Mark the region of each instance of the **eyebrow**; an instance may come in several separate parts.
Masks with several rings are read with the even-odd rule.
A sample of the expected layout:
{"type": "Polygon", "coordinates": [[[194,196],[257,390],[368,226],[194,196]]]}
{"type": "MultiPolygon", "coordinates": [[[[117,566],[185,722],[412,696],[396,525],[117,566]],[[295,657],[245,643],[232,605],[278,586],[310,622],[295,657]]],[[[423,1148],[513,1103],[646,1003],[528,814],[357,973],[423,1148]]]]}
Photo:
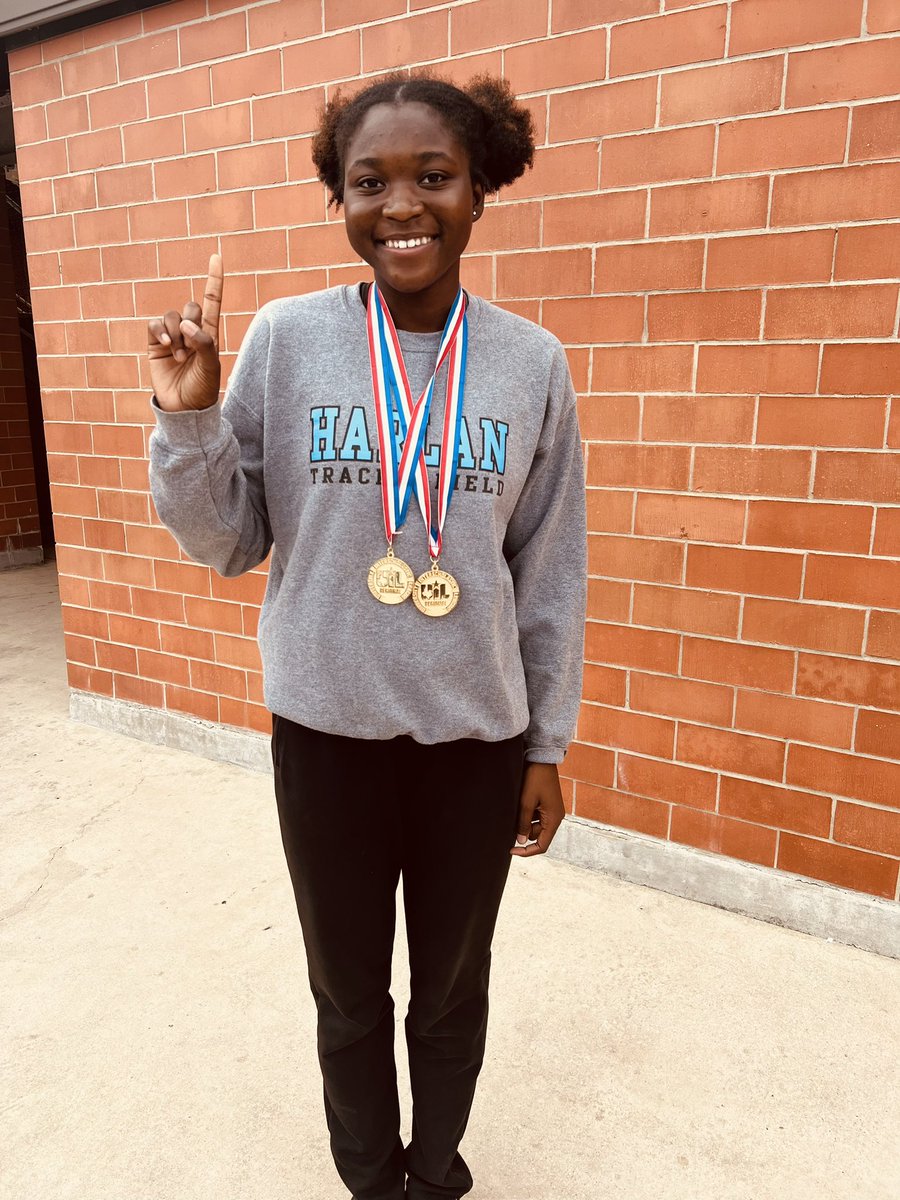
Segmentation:
{"type": "MultiPolygon", "coordinates": [[[[425,162],[426,160],[438,158],[450,162],[454,161],[451,156],[442,151],[434,150],[428,150],[419,153],[414,156],[419,162],[425,162]]],[[[373,157],[363,157],[355,160],[350,165],[350,169],[361,167],[366,167],[377,169],[382,163],[381,159],[373,157]]]]}

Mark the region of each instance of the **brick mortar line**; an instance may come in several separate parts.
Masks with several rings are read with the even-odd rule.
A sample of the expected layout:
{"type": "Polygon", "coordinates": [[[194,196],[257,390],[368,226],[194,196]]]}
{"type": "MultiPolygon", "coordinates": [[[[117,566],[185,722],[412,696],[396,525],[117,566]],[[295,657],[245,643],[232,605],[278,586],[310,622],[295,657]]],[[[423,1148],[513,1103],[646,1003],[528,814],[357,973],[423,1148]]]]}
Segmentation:
{"type": "Polygon", "coordinates": [[[786,826],[774,826],[767,823],[729,813],[720,813],[719,806],[722,779],[735,779],[798,792],[819,798],[831,800],[830,830],[827,839],[837,845],[863,850],[887,858],[900,857],[883,851],[860,847],[848,842],[834,842],[834,817],[837,803],[841,802],[877,811],[898,814],[897,809],[853,797],[818,792],[799,784],[792,784],[766,777],[741,775],[722,768],[705,767],[699,764],[678,759],[660,759],[634,751],[627,747],[616,747],[603,743],[586,742],[579,739],[577,744],[611,751],[617,754],[623,752],[646,761],[696,769],[716,776],[716,807],[711,809],[688,804],[681,804],[676,800],[666,800],[630,791],[617,784],[613,786],[624,794],[655,800],[659,802],[723,816],[729,820],[739,820],[759,828],[769,828],[825,840],[822,835],[802,834],[796,829],[786,826]]]}
{"type": "MultiPolygon", "coordinates": [[[[688,716],[672,716],[655,712],[651,709],[637,708],[623,708],[615,704],[608,704],[601,701],[581,700],[584,706],[603,710],[608,713],[625,713],[654,721],[660,721],[667,725],[692,725],[722,733],[737,733],[741,737],[759,738],[765,742],[783,743],[785,747],[793,745],[806,746],[812,750],[825,750],[829,752],[863,758],[867,761],[878,763],[886,762],[891,766],[897,762],[896,758],[867,755],[853,748],[852,738],[850,745],[836,745],[831,742],[811,742],[802,738],[790,737],[779,737],[744,726],[716,725],[709,721],[699,721],[688,716]]],[[[898,813],[896,807],[888,804],[878,804],[877,800],[860,800],[864,805],[898,813]]],[[[131,643],[108,642],[102,638],[92,638],[88,635],[76,634],[76,637],[84,637],[107,644],[123,644],[127,648],[134,648],[131,643]]],[[[606,745],[600,742],[590,742],[585,738],[577,738],[582,745],[606,745]]],[[[805,696],[787,696],[788,700],[807,700],[805,696]]],[[[627,746],[617,746],[632,755],[636,752],[627,746]]],[[[170,658],[176,658],[187,661],[182,655],[169,654],[170,658]]],[[[881,709],[865,708],[865,712],[881,712],[881,709]]],[[[705,680],[689,679],[689,683],[703,683],[705,680]]],[[[764,692],[764,695],[781,695],[774,692],[764,692]]],[[[244,638],[244,641],[252,642],[252,638],[244,638]]],[[[671,762],[670,758],[664,758],[663,762],[671,762]]],[[[154,650],[154,654],[167,653],[154,650]]],[[[661,676],[670,680],[672,676],[661,676]]],[[[217,664],[225,667],[230,664],[217,664]]],[[[754,779],[763,778],[755,775],[754,779]]]]}
{"type": "MultiPolygon", "coordinates": [[[[891,345],[898,341],[894,334],[839,338],[825,335],[802,338],[767,338],[763,341],[736,339],[719,340],[709,339],[659,339],[646,343],[640,341],[594,342],[586,343],[564,342],[566,348],[576,349],[585,347],[634,349],[646,346],[689,346],[739,349],[799,345],[831,345],[856,344],[891,345]]],[[[583,295],[543,297],[547,300],[603,299],[612,297],[671,296],[690,294],[714,296],[721,292],[760,290],[751,286],[739,288],[687,289],[658,291],[592,293],[583,295]]],[[[826,393],[822,395],[806,391],[795,393],[726,393],[740,397],[756,394],[811,396],[821,399],[837,396],[845,398],[850,394],[840,393],[826,393]]],[[[502,301],[532,299],[535,297],[503,297],[502,301]]],[[[800,288],[786,287],[778,290],[800,291],[800,288]]],[[[852,394],[860,396],[873,396],[872,392],[852,394]]],[[[698,392],[698,396],[724,394],[698,392]]],[[[94,284],[74,284],[69,286],[97,286],[94,284]]],[[[824,284],[820,287],[836,290],[832,285],[824,284]]],[[[883,396],[890,397],[896,393],[888,392],[883,396]]],[[[140,282],[159,282],[157,279],[140,282]]],[[[588,393],[601,395],[606,393],[588,393]]]]}
{"type": "MultiPolygon", "coordinates": [[[[688,760],[673,758],[665,759],[626,747],[617,747],[604,743],[589,742],[578,738],[575,744],[613,751],[619,751],[646,761],[667,765],[687,767],[709,774],[768,786],[777,789],[784,788],[827,799],[852,804],[871,809],[900,815],[900,811],[895,807],[837,793],[824,793],[801,784],[783,783],[768,777],[741,774],[725,768],[707,766],[688,760]]],[[[813,744],[809,747],[836,753],[848,753],[850,757],[867,757],[851,752],[846,752],[813,744]]],[[[785,828],[782,826],[770,826],[746,818],[732,817],[728,813],[730,819],[739,820],[766,828],[785,828]]],[[[882,851],[866,851],[886,857],[900,857],[900,855],[889,855],[882,851]]],[[[666,800],[661,803],[678,804],[677,800],[666,800]]],[[[710,812],[715,810],[703,808],[696,811],[710,812]]],[[[697,808],[691,805],[680,805],[682,807],[697,808]]],[[[649,799],[658,799],[658,797],[645,797],[649,799]]],[[[877,763],[883,760],[872,759],[877,763]]],[[[844,846],[850,843],[837,843],[844,846]]],[[[798,832],[793,829],[786,832],[798,832]]],[[[641,795],[629,792],[630,795],[641,795]]],[[[621,786],[618,790],[625,791],[621,786]]]]}
{"type": "MultiPolygon", "coordinates": [[[[895,665],[897,660],[873,658],[861,650],[857,656],[851,656],[843,652],[796,644],[765,642],[738,635],[727,637],[723,635],[689,630],[675,629],[668,626],[651,626],[634,622],[618,623],[587,617],[586,622],[602,625],[614,624],[618,628],[657,634],[661,633],[707,641],[714,641],[720,646],[743,647],[772,650],[784,653],[822,655],[829,657],[840,657],[847,661],[880,664],[890,667],[895,665]]],[[[840,707],[850,707],[852,702],[830,700],[816,696],[806,696],[796,691],[796,676],[790,693],[772,688],[756,687],[747,684],[723,686],[740,686],[746,690],[821,703],[832,703],[840,707]]],[[[718,686],[722,682],[718,680],[697,679],[696,681],[718,686]]],[[[671,675],[666,678],[695,678],[679,675],[671,675]]],[[[873,706],[878,711],[894,711],[873,706]]],[[[749,597],[753,599],[770,599],[767,597],[749,597]]],[[[891,612],[895,610],[874,610],[891,612]]]]}
{"type": "MultiPolygon", "coordinates": [[[[715,634],[706,634],[619,622],[614,622],[586,617],[586,624],[611,626],[619,630],[632,630],[712,642],[719,646],[761,648],[797,655],[806,654],[840,659],[849,664],[864,663],[894,668],[898,665],[898,660],[872,657],[863,653],[853,656],[846,653],[810,648],[744,641],[715,634]]],[[[849,701],[833,701],[817,696],[807,696],[796,692],[796,671],[791,693],[747,684],[734,684],[721,681],[669,674],[663,677],[674,679],[684,678],[714,686],[739,687],[747,691],[823,703],[832,703],[845,707],[853,707],[857,702],[849,701]]],[[[608,666],[623,670],[644,670],[644,668],[605,662],[597,663],[593,660],[585,659],[593,665],[608,666]]],[[[895,710],[863,705],[862,707],[881,712],[894,712],[895,710]]],[[[891,613],[897,610],[874,609],[891,613]]]]}
{"type": "MultiPolygon", "coordinates": [[[[866,707],[857,705],[854,709],[851,728],[851,745],[854,754],[860,753],[856,748],[856,741],[858,733],[858,727],[860,714],[866,707]]],[[[874,711],[887,711],[875,709],[874,711]]],[[[865,711],[873,711],[867,709],[865,711]]]]}
{"type": "Polygon", "coordinates": [[[710,179],[716,180],[729,178],[719,173],[719,152],[721,140],[720,134],[721,134],[722,121],[715,121],[713,128],[713,147],[712,166],[710,166],[710,179]]]}
{"type": "MultiPolygon", "coordinates": [[[[678,121],[659,124],[659,104],[657,110],[657,123],[629,130],[620,130],[594,135],[605,140],[654,133],[675,132],[683,129],[700,128],[712,124],[718,126],[813,113],[827,112],[845,109],[852,114],[859,108],[875,106],[894,102],[900,93],[877,93],[870,96],[798,105],[783,109],[779,108],[750,110],[745,112],[727,113],[719,117],[707,117],[689,121],[678,121]]],[[[602,85],[608,81],[598,81],[567,88],[538,89],[522,94],[521,99],[529,99],[546,94],[550,98],[592,89],[602,85]]],[[[842,158],[833,165],[843,165],[866,160],[846,160],[842,158]]],[[[810,164],[810,168],[824,166],[829,164],[810,164]]]]}
{"type": "MultiPolygon", "coordinates": [[[[784,692],[763,688],[755,688],[749,684],[722,683],[719,679],[697,679],[693,677],[685,676],[686,682],[703,684],[713,688],[723,688],[732,690],[736,696],[738,691],[752,692],[765,696],[781,696],[789,700],[797,700],[808,701],[812,704],[826,704],[826,706],[848,710],[862,708],[869,712],[889,712],[889,710],[865,705],[850,701],[840,701],[818,696],[801,696],[794,692],[784,692]]],[[[613,670],[626,671],[636,671],[640,674],[648,674],[665,681],[679,678],[665,671],[656,671],[651,667],[629,667],[614,667],[613,670]]],[[[79,611],[92,612],[91,608],[79,608],[79,611]]],[[[584,701],[584,703],[595,703],[595,701],[584,701]]],[[[833,745],[831,749],[840,749],[833,745]]],[[[729,729],[734,726],[724,726],[729,729]]]]}
{"type": "MultiPolygon", "coordinates": [[[[109,645],[151,654],[177,662],[187,664],[196,663],[203,666],[221,667],[230,671],[237,671],[245,675],[261,676],[261,672],[255,668],[242,667],[217,659],[212,660],[139,646],[129,643],[113,642],[102,639],[87,638],[103,645],[109,645]]],[[[107,671],[137,679],[145,679],[150,682],[166,684],[170,686],[185,688],[207,695],[220,697],[223,693],[209,691],[193,683],[180,683],[171,678],[167,679],[145,674],[136,674],[120,668],[104,666],[96,661],[92,663],[71,659],[78,665],[107,671]]],[[[250,703],[259,704],[263,702],[246,699],[250,703]]],[[[68,636],[79,637],[86,636],[74,634],[68,636]]],[[[253,643],[255,639],[242,639],[253,643]]]]}
{"type": "MultiPolygon", "coordinates": [[[[99,637],[89,634],[72,634],[71,637],[84,637],[103,646],[119,646],[147,654],[157,654],[177,662],[202,662],[208,666],[227,667],[229,671],[240,671],[258,676],[262,673],[262,668],[256,667],[239,666],[221,659],[205,659],[202,655],[181,653],[177,650],[165,650],[147,646],[138,646],[133,642],[121,642],[111,637],[99,637]]],[[[221,631],[214,635],[211,630],[203,630],[217,637],[233,637],[237,641],[246,642],[248,646],[256,646],[257,640],[244,634],[225,634],[221,631]]],[[[174,625],[170,622],[164,622],[169,628],[191,630],[192,625],[174,625]]],[[[173,679],[166,680],[156,679],[156,683],[171,683],[178,688],[185,684],[175,684],[173,679]]],[[[109,616],[128,616],[128,613],[117,613],[110,612],[109,616]]],[[[87,608],[81,612],[96,612],[95,608],[87,608]]],[[[116,668],[101,667],[102,672],[116,668]]],[[[212,696],[217,696],[219,692],[208,692],[212,696]]],[[[193,691],[206,691],[202,688],[194,688],[193,691]]],[[[130,618],[136,620],[147,618],[130,618]]]]}
{"type": "MultiPolygon", "coordinates": [[[[766,344],[770,339],[767,338],[765,333],[769,292],[776,289],[769,285],[765,284],[760,287],[761,295],[760,314],[757,341],[762,344],[766,344]]],[[[721,289],[707,289],[708,292],[714,292],[721,289]]],[[[900,290],[898,290],[898,299],[900,299],[900,290]]]]}
{"type": "Polygon", "coordinates": [[[844,150],[842,164],[846,165],[850,165],[852,161],[850,157],[851,144],[853,139],[853,131],[855,123],[856,106],[851,104],[849,108],[844,150]]]}
{"type": "MultiPolygon", "coordinates": [[[[858,34],[795,45],[770,47],[762,50],[731,54],[728,42],[722,55],[697,62],[665,65],[632,74],[608,77],[610,81],[664,72],[681,71],[781,55],[785,57],[855,44],[867,45],[897,39],[896,30],[877,34],[858,34]]],[[[433,13],[445,7],[449,18],[454,9],[478,5],[479,0],[453,0],[448,4],[338,27],[292,40],[251,47],[214,59],[204,59],[181,65],[176,69],[185,70],[231,59],[251,57],[287,47],[315,42],[324,42],[356,29],[360,30],[390,25],[401,25],[424,13],[433,13]]],[[[687,10],[673,10],[620,21],[600,22],[578,29],[547,33],[530,38],[470,49],[452,50],[452,40],[447,41],[451,48],[447,58],[459,59],[512,48],[557,40],[601,30],[609,31],[624,25],[639,25],[687,10]]],[[[117,40],[116,45],[123,45],[187,28],[200,26],[214,18],[205,16],[194,20],[174,23],[170,26],[117,40]]],[[[11,70],[13,76],[54,66],[88,55],[103,47],[99,46],[79,50],[27,67],[11,70]]],[[[265,7],[264,3],[254,3],[250,0],[247,6],[248,18],[250,9],[265,7]]],[[[144,79],[168,72],[160,72],[150,76],[139,76],[134,79],[144,79]]],[[[717,6],[715,2],[710,5],[697,5],[695,9],[717,6]]],[[[62,98],[85,93],[74,92],[65,94],[62,98]]],[[[415,66],[425,59],[407,65],[415,66]]],[[[607,45],[613,40],[608,35],[607,45]]]]}
{"type": "MultiPolygon", "coordinates": [[[[586,623],[621,629],[632,629],[653,633],[662,633],[714,642],[723,646],[745,645],[770,649],[778,651],[814,654],[843,659],[850,663],[862,661],[889,665],[900,663],[900,659],[870,655],[863,651],[855,654],[847,651],[823,650],[813,647],[746,639],[741,636],[670,628],[627,621],[616,621],[605,618],[586,616],[586,623]]],[[[785,598],[753,593],[726,592],[691,586],[659,584],[636,579],[632,586],[669,588],[721,597],[742,596],[750,600],[797,605],[834,608],[843,612],[870,612],[894,614],[900,610],[872,604],[865,605],[823,600],[810,600],[800,597],[785,598]]],[[[622,577],[589,575],[589,579],[625,584],[632,581],[622,577]]],[[[75,550],[86,549],[101,552],[97,548],[75,546],[75,550]]]]}
{"type": "MultiPolygon", "coordinates": [[[[791,55],[825,48],[900,40],[896,32],[863,39],[857,38],[790,49],[780,48],[724,58],[654,68],[628,75],[610,76],[568,86],[541,88],[517,93],[518,99],[529,99],[539,95],[554,95],[571,93],[637,79],[657,77],[661,80],[664,75],[744,62],[785,57],[785,68],[783,72],[781,108],[738,114],[727,114],[716,123],[722,123],[813,111],[826,111],[830,109],[844,107],[854,108],[862,105],[883,103],[899,96],[900,92],[841,100],[829,100],[814,104],[785,107],[788,60],[791,55]]],[[[186,71],[241,61],[259,54],[282,50],[286,47],[327,40],[336,34],[328,34],[324,39],[320,34],[286,43],[276,43],[270,46],[171,68],[166,70],[113,83],[100,88],[69,93],[33,104],[16,106],[14,111],[25,111],[81,96],[91,97],[129,85],[182,74],[186,71]]],[[[241,97],[204,106],[203,108],[223,107],[230,104],[266,98],[273,95],[290,95],[296,92],[319,90],[344,82],[361,82],[373,75],[383,74],[386,70],[401,69],[402,63],[395,67],[381,67],[345,76],[339,76],[300,88],[291,88],[285,92],[277,91],[257,96],[241,97]]],[[[519,43],[489,47],[482,50],[450,53],[440,58],[423,59],[408,65],[417,66],[454,62],[499,50],[503,53],[518,46],[544,44],[564,35],[555,35],[551,38],[540,37],[519,43]]],[[[701,121],[670,126],[662,126],[665,130],[709,123],[701,121]]],[[[153,120],[178,113],[149,115],[144,120],[153,120]]],[[[390,24],[391,18],[364,27],[371,28],[378,24],[390,24]]],[[[595,26],[578,32],[590,32],[601,27],[595,26]]],[[[19,72],[11,72],[13,78],[19,72]]],[[[615,136],[627,136],[624,132],[615,136]]]]}
{"type": "MultiPolygon", "coordinates": [[[[823,340],[819,346],[817,355],[815,385],[815,393],[817,394],[821,391],[824,366],[825,340],[823,340]]],[[[813,466],[813,477],[815,470],[815,463],[813,466]]],[[[809,485],[812,487],[812,477],[809,485]]]]}
{"type": "MultiPolygon", "coordinates": [[[[714,126],[717,131],[724,125],[783,116],[847,109],[851,114],[858,108],[891,103],[900,97],[900,91],[872,97],[792,108],[783,113],[779,110],[767,110],[731,115],[721,118],[703,118],[698,120],[615,131],[559,141],[547,141],[539,145],[538,149],[626,139],[714,126]]],[[[19,148],[50,145],[55,142],[65,142],[107,132],[112,129],[123,130],[130,127],[146,126],[154,122],[196,113],[212,113],[235,104],[246,103],[252,107],[253,102],[288,97],[307,91],[322,90],[319,86],[303,89],[291,89],[229,100],[170,113],[153,114],[117,125],[105,125],[19,144],[19,148]]],[[[896,163],[897,157],[888,155],[883,159],[849,159],[845,157],[831,161],[767,169],[778,173],[845,168],[867,165],[872,162],[896,163]]],[[[311,135],[314,130],[286,134],[281,137],[264,139],[252,139],[229,146],[215,147],[169,156],[182,159],[201,154],[226,151],[235,148],[247,148],[277,140],[295,140],[311,135]]],[[[582,88],[573,88],[566,91],[542,89],[522,95],[521,99],[536,99],[545,96],[549,102],[554,95],[563,95],[595,86],[590,84],[582,88]]],[[[730,172],[723,174],[713,174],[708,179],[715,181],[743,177],[741,172],[730,172]]],[[[113,167],[146,161],[153,162],[162,160],[151,158],[130,160],[122,164],[108,164],[113,167]]],[[[92,94],[116,91],[120,85],[113,85],[92,94]]],[[[761,168],[744,174],[765,174],[768,170],[761,168]]],[[[334,83],[342,83],[354,77],[340,77],[334,83]]],[[[86,171],[73,173],[92,173],[97,168],[90,168],[86,171]]],[[[45,108],[45,103],[30,107],[45,108]]],[[[848,121],[848,147],[850,125],[848,121]]],[[[549,118],[547,123],[549,139],[549,118]]]]}
{"type": "MultiPolygon", "coordinates": [[[[900,555],[875,555],[870,552],[856,551],[842,551],[820,548],[773,546],[766,543],[747,542],[714,542],[696,538],[688,538],[686,544],[720,549],[759,550],[763,552],[782,553],[852,558],[867,562],[872,558],[889,562],[900,562],[900,555]]],[[[588,531],[589,536],[616,537],[681,544],[683,539],[672,536],[597,529],[588,531]]],[[[794,602],[795,598],[742,592],[737,593],[697,587],[690,590],[711,591],[718,595],[728,595],[735,594],[757,598],[789,602],[794,602]]],[[[802,602],[826,605],[835,604],[842,608],[871,608],[880,609],[880,605],[864,605],[847,602],[838,602],[801,597],[802,602]]],[[[668,587],[685,586],[641,580],[636,581],[649,586],[668,587]]],[[[893,511],[899,507],[895,504],[877,505],[881,509],[893,511]]],[[[714,494],[708,497],[713,500],[731,498],[714,494]]],[[[640,492],[636,494],[666,495],[667,493],[640,492]]],[[[857,505],[862,502],[848,501],[847,505],[857,505]]],[[[589,576],[593,578],[617,578],[604,576],[589,576]]],[[[630,489],[622,488],[609,491],[625,491],[630,489]]]]}
{"type": "Polygon", "coordinates": [[[733,4],[729,1],[726,8],[725,33],[724,55],[726,59],[730,58],[732,49],[733,19],[733,4]]]}
{"type": "MultiPolygon", "coordinates": [[[[862,601],[832,600],[800,594],[796,596],[775,595],[765,592],[738,592],[725,588],[705,588],[686,583],[660,583],[653,580],[635,580],[647,587],[678,588],[686,592],[695,592],[720,596],[744,596],[752,600],[767,600],[777,604],[788,604],[832,608],[841,612],[878,610],[899,611],[880,604],[866,604],[862,601]]],[[[689,538],[685,545],[707,547],[711,550],[746,550],[778,554],[815,554],[830,558],[852,558],[870,562],[900,563],[897,554],[869,554],[858,552],[831,550],[805,550],[801,547],[769,546],[767,542],[705,541],[689,538]]],[[[628,538],[632,540],[659,542],[668,545],[681,545],[684,539],[667,538],[654,534],[632,533],[616,533],[606,529],[588,529],[588,536],[595,538],[628,538]]],[[[623,580],[615,575],[588,575],[593,580],[623,580]]],[[[640,494],[668,494],[644,492],[640,494]]],[[[727,497],[711,497],[716,500],[727,497]]]]}

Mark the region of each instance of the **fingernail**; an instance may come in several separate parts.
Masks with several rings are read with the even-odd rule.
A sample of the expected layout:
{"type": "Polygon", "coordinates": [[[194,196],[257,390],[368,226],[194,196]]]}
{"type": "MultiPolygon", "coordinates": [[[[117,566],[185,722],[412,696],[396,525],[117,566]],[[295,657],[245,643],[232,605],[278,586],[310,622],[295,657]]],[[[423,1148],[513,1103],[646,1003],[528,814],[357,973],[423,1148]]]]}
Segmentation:
{"type": "Polygon", "coordinates": [[[193,322],[188,319],[183,319],[181,323],[182,329],[192,335],[198,332],[199,327],[193,322]]]}
{"type": "Polygon", "coordinates": [[[527,845],[527,836],[519,834],[516,839],[516,844],[522,846],[527,845]]]}

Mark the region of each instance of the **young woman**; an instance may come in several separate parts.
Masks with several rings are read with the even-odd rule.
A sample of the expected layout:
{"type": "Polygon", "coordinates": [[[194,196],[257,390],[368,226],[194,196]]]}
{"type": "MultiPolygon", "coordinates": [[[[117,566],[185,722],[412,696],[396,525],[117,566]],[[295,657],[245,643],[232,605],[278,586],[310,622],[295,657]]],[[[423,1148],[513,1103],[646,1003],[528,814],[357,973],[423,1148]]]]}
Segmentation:
{"type": "Polygon", "coordinates": [[[273,714],[273,759],[280,826],[306,947],[332,1151],[339,1174],[357,1200],[462,1197],[473,1179],[459,1151],[484,1054],[491,940],[511,857],[545,852],[564,815],[557,769],[574,728],[580,695],[586,579],[584,482],[574,393],[561,343],[538,326],[460,290],[460,261],[486,197],[522,174],[533,158],[532,122],[503,81],[481,78],[464,91],[435,78],[397,76],[329,104],[312,150],[320,177],[344,212],[349,244],[372,268],[375,282],[271,301],[253,318],[219,407],[218,321],[222,292],[222,259],[213,254],[204,300],[149,322],[149,352],[157,426],[151,445],[151,484],[158,513],[189,555],[226,575],[240,575],[272,555],[259,632],[267,704],[273,714]],[[403,879],[412,997],[405,1024],[414,1108],[410,1143],[400,1141],[390,974],[397,884],[403,879]]]}

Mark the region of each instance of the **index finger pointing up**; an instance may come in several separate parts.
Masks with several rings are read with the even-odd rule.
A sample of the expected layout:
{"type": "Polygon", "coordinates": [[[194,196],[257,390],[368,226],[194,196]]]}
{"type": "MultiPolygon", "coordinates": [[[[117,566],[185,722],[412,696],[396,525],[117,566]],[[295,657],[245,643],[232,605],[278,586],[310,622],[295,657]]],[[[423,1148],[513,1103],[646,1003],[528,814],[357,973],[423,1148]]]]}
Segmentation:
{"type": "Polygon", "coordinates": [[[223,290],[223,266],[221,254],[214,253],[210,256],[208,277],[203,297],[202,308],[201,327],[213,340],[214,344],[218,347],[218,326],[223,290]]]}

